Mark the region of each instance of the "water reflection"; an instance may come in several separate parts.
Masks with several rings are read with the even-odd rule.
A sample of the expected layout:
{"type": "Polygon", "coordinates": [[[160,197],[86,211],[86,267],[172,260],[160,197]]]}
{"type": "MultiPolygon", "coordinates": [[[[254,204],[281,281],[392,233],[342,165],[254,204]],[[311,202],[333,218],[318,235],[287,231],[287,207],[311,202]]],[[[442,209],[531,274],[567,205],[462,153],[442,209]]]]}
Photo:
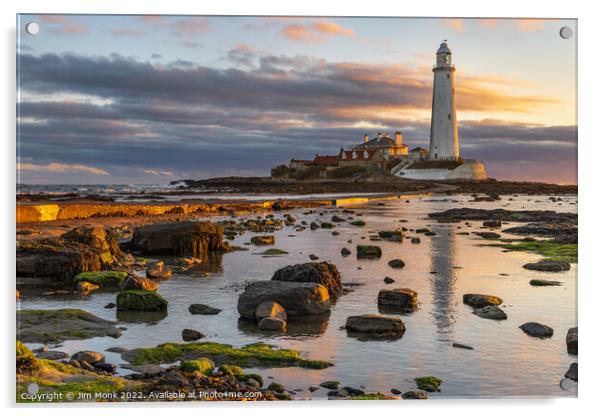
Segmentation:
{"type": "Polygon", "coordinates": [[[433,309],[431,313],[433,317],[436,328],[438,341],[451,341],[453,338],[454,325],[456,318],[456,312],[455,289],[457,279],[455,266],[457,258],[456,247],[456,236],[452,227],[442,225],[433,227],[433,230],[438,235],[431,237],[431,273],[430,278],[431,286],[433,309]]]}
{"type": "MultiPolygon", "coordinates": [[[[297,337],[322,335],[327,331],[330,314],[330,310],[328,312],[318,315],[299,317],[289,317],[287,321],[286,335],[297,337]]],[[[239,319],[238,324],[238,329],[248,335],[260,335],[274,337],[284,336],[282,334],[274,334],[273,332],[269,331],[260,330],[255,322],[251,320],[239,319]]]]}
{"type": "Polygon", "coordinates": [[[126,323],[146,323],[151,324],[156,323],[161,320],[167,317],[168,314],[166,310],[160,311],[124,311],[116,310],[116,317],[118,321],[126,323]]]}

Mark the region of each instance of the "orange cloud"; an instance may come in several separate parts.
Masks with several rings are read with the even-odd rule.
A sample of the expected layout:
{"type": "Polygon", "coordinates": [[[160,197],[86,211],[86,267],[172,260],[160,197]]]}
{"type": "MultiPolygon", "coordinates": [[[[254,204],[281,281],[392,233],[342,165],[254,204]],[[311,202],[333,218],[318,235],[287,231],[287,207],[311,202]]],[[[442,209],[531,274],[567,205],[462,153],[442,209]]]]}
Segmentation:
{"type": "Polygon", "coordinates": [[[17,163],[17,171],[21,170],[26,171],[64,173],[69,172],[89,173],[95,175],[110,176],[109,172],[105,170],[81,164],[50,163],[45,165],[44,164],[24,163],[17,163]]]}
{"type": "Polygon", "coordinates": [[[545,25],[547,21],[543,19],[519,19],[514,21],[515,25],[519,31],[527,32],[531,32],[542,31],[546,29],[546,25],[545,25]]]}
{"type": "Polygon", "coordinates": [[[445,26],[454,30],[457,32],[461,33],[466,31],[466,28],[463,20],[461,19],[444,19],[444,24],[445,26]]]}
{"type": "Polygon", "coordinates": [[[479,25],[486,27],[491,28],[499,26],[499,20],[497,19],[476,19],[479,25]]]}
{"type": "Polygon", "coordinates": [[[210,27],[209,22],[206,18],[202,17],[190,17],[182,19],[175,21],[172,26],[174,34],[188,36],[193,36],[197,34],[202,32],[206,32],[210,31],[210,27]]]}
{"type": "Polygon", "coordinates": [[[85,24],[78,22],[76,22],[66,16],[62,15],[42,15],[41,17],[43,21],[51,25],[52,27],[46,31],[56,34],[80,34],[87,33],[87,28],[85,24]]]}
{"type": "Polygon", "coordinates": [[[317,42],[322,42],[326,40],[325,36],[351,36],[355,33],[350,29],[344,27],[336,23],[322,20],[315,21],[308,25],[296,24],[289,24],[282,29],[282,35],[289,39],[294,41],[317,42]]]}

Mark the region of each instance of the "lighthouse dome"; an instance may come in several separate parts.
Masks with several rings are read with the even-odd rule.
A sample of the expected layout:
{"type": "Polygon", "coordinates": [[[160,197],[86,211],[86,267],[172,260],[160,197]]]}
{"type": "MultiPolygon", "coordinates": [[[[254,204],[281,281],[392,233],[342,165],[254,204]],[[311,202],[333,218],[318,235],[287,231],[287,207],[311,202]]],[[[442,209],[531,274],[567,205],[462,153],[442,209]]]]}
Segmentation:
{"type": "Polygon", "coordinates": [[[440,45],[439,49],[437,50],[437,54],[445,53],[446,54],[451,54],[451,50],[449,49],[446,41],[443,41],[440,45]]]}

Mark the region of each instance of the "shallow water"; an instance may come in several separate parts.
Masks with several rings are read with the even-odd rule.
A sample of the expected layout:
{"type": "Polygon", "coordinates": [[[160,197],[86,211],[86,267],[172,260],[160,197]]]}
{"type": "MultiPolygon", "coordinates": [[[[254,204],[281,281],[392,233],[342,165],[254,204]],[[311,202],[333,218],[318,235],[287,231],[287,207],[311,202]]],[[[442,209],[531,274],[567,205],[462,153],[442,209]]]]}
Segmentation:
{"type": "MultiPolygon", "coordinates": [[[[391,201],[351,207],[368,225],[359,229],[347,223],[337,224],[338,237],[325,229],[297,232],[291,226],[275,233],[276,247],[288,251],[288,255],[267,258],[256,254],[266,247],[256,247],[215,257],[212,262],[191,273],[174,275],[173,279],[160,284],[159,292],[169,301],[168,316],[151,323],[136,321],[140,317],[118,314],[103,307],[115,299],[115,293],[98,293],[86,298],[23,297],[18,306],[23,309],[81,308],[127,328],[118,340],[106,337],[80,341],[67,341],[58,349],[70,353],[85,349],[103,351],[110,346],[149,347],[165,342],[180,342],[182,328],[197,329],[206,335],[203,340],[241,345],[261,341],[281,347],[298,349],[309,357],[334,362],[334,367],[321,370],[294,368],[255,370],[292,390],[302,389],[295,398],[326,398],[325,388],[310,394],[307,388],[326,380],[339,380],[342,384],[386,393],[393,387],[405,392],[415,387],[414,377],[433,375],[443,380],[440,393],[430,393],[430,398],[475,397],[576,396],[576,384],[567,382],[564,390],[559,386],[569,365],[578,359],[567,354],[565,338],[568,329],[577,325],[576,309],[577,265],[563,273],[548,273],[524,270],[521,265],[539,259],[537,254],[503,251],[477,236],[456,234],[480,230],[481,221],[453,224],[439,224],[427,218],[428,213],[459,207],[551,210],[577,213],[576,197],[563,197],[561,204],[549,201],[547,196],[504,196],[500,202],[469,203],[470,197],[453,195],[391,201]],[[270,279],[274,271],[283,266],[309,261],[309,253],[336,264],[345,281],[365,284],[338,299],[327,318],[304,325],[289,323],[289,333],[279,336],[265,335],[239,321],[236,306],[241,283],[249,279],[270,279]],[[349,315],[378,313],[377,294],[381,288],[409,287],[419,293],[419,311],[401,317],[407,327],[404,336],[396,341],[362,341],[349,337],[341,327],[349,315]],[[461,300],[464,293],[484,293],[503,297],[508,320],[498,322],[477,317],[461,300]],[[402,226],[412,229],[428,227],[438,234],[431,237],[420,235],[421,244],[368,241],[368,236],[384,229],[393,229],[402,226]],[[384,256],[379,260],[357,260],[353,254],[344,259],[339,252],[343,246],[355,253],[355,244],[381,245],[384,256]],[[542,340],[527,336],[518,327],[527,321],[536,321],[554,328],[553,338],[542,340]],[[191,315],[188,311],[190,303],[204,303],[224,310],[216,316],[191,315]],[[531,287],[529,282],[533,277],[563,281],[560,287],[531,287]],[[392,258],[401,258],[407,263],[403,269],[392,269],[386,264],[392,258]],[[453,341],[470,345],[474,350],[452,348],[453,341]],[[389,286],[382,281],[386,275],[397,281],[389,286]]],[[[332,212],[323,208],[324,215],[302,215],[303,210],[288,212],[307,222],[317,219],[329,222],[332,212]]],[[[241,246],[255,234],[247,232],[232,243],[241,246]]],[[[106,352],[108,362],[123,363],[119,354],[106,352]]]]}

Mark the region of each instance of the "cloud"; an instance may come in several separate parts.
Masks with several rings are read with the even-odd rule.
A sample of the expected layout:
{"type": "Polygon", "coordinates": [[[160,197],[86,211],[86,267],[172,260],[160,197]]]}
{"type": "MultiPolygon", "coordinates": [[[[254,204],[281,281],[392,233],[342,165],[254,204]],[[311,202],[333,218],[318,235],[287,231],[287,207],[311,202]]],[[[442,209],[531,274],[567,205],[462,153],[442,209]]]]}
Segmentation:
{"type": "Polygon", "coordinates": [[[142,36],[146,33],[143,29],[137,28],[115,28],[111,30],[111,32],[114,36],[120,37],[121,36],[142,36]]]}
{"type": "Polygon", "coordinates": [[[513,21],[516,27],[519,31],[526,32],[534,32],[546,30],[546,26],[547,20],[541,19],[518,19],[513,21]]]}
{"type": "Polygon", "coordinates": [[[203,17],[188,17],[181,19],[177,20],[171,24],[172,33],[181,36],[190,37],[195,36],[201,33],[210,32],[210,25],[208,19],[203,17]]]}
{"type": "Polygon", "coordinates": [[[145,169],[142,171],[146,174],[154,176],[174,176],[174,173],[170,171],[161,171],[149,169],[145,169]]]}
{"type": "Polygon", "coordinates": [[[452,29],[457,32],[462,33],[466,31],[466,28],[463,20],[461,19],[444,19],[443,22],[445,26],[452,29]]]}
{"type": "Polygon", "coordinates": [[[67,16],[61,15],[42,15],[41,17],[42,21],[50,26],[50,28],[46,30],[47,32],[59,35],[75,35],[84,34],[88,32],[87,26],[83,23],[75,21],[71,18],[67,16]]]}
{"type": "Polygon", "coordinates": [[[480,19],[475,19],[478,24],[484,27],[492,28],[500,26],[499,25],[500,21],[497,19],[492,19],[478,18],[480,19]]]}
{"type": "Polygon", "coordinates": [[[315,42],[317,43],[324,42],[328,36],[351,36],[355,33],[350,29],[333,22],[323,20],[319,20],[308,24],[295,23],[284,26],[281,32],[283,36],[292,41],[305,42],[315,42]]]}
{"type": "MultiPolygon", "coordinates": [[[[343,146],[359,143],[364,133],[375,134],[379,130],[392,132],[401,128],[408,145],[428,146],[432,83],[430,66],[416,67],[345,62],[333,62],[302,55],[265,55],[247,45],[239,45],[225,55],[224,62],[233,62],[231,67],[209,67],[186,61],[158,65],[119,55],[104,57],[69,54],[21,55],[21,85],[29,100],[19,102],[19,130],[18,153],[42,166],[58,163],[70,166],[102,166],[115,182],[122,177],[143,178],[144,170],[155,180],[196,172],[223,174],[238,172],[268,173],[270,167],[294,157],[307,158],[317,153],[331,153],[343,146]],[[94,97],[85,101],[45,101],[34,97],[53,94],[94,97]]],[[[459,111],[482,112],[484,120],[459,123],[463,157],[479,157],[493,167],[498,178],[504,178],[502,166],[513,158],[531,160],[530,179],[544,179],[556,166],[554,158],[564,158],[559,176],[573,168],[577,136],[575,126],[547,126],[486,119],[490,112],[527,112],[554,104],[554,99],[528,94],[529,84],[502,76],[466,75],[457,85],[459,111]],[[505,89],[526,91],[523,95],[505,93],[505,89]]],[[[22,170],[24,179],[41,180],[27,175],[42,171],[22,170]]]]}
{"type": "Polygon", "coordinates": [[[23,163],[17,163],[17,171],[49,172],[56,173],[63,173],[67,172],[72,173],[87,173],[97,175],[110,176],[109,172],[102,169],[80,164],[51,163],[47,164],[23,163]]]}

